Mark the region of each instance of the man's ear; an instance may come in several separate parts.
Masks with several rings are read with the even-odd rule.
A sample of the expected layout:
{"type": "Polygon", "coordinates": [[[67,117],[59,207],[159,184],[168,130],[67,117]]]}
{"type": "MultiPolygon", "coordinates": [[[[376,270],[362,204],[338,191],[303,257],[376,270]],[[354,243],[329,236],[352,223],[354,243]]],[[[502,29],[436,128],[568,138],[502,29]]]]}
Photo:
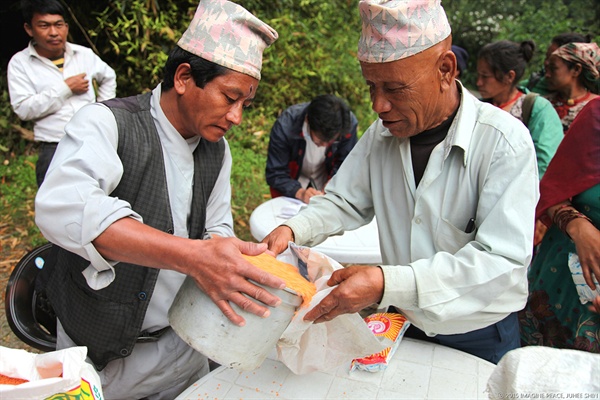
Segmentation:
{"type": "Polygon", "coordinates": [[[189,63],[181,63],[177,68],[174,75],[174,88],[178,94],[182,95],[187,90],[189,84],[196,85],[192,75],[191,67],[189,63]]]}
{"type": "Polygon", "coordinates": [[[24,29],[29,36],[32,37],[33,37],[33,31],[31,27],[28,23],[24,23],[24,29]]]}
{"type": "Polygon", "coordinates": [[[455,54],[450,50],[443,53],[440,57],[439,70],[441,81],[440,90],[443,91],[447,90],[454,85],[455,78],[457,71],[457,62],[455,54]]]}

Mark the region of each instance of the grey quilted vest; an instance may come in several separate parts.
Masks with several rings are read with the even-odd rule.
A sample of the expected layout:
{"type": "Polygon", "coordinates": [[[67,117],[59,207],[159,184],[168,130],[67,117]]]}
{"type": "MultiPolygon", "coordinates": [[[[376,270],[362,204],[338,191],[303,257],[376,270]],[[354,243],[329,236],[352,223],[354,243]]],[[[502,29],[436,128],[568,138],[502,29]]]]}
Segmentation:
{"type": "MultiPolygon", "coordinates": [[[[56,265],[52,268],[46,290],[51,303],[67,334],[76,344],[88,347],[88,355],[98,370],[103,369],[109,361],[129,355],[136,343],[160,270],[121,262],[115,266],[115,280],[106,288],[99,290],[90,289],[81,272],[90,265],[88,261],[59,247],[56,265]]],[[[162,149],[157,131],[150,113],[151,93],[120,99],[114,99],[104,102],[115,115],[119,132],[118,153],[124,167],[124,174],[118,186],[110,195],[128,201],[134,210],[142,216],[145,224],[165,232],[173,234],[173,222],[169,202],[162,149]]],[[[216,143],[201,140],[194,153],[194,183],[191,215],[188,228],[191,239],[202,239],[205,229],[206,205],[221,169],[225,146],[223,140],[216,143]]]]}

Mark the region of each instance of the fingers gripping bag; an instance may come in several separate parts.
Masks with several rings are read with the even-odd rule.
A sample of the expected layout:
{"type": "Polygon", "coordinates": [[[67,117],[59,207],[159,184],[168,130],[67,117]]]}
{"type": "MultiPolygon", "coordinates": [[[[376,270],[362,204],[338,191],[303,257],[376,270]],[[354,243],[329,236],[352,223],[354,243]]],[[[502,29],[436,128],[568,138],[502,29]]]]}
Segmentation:
{"type": "Polygon", "coordinates": [[[103,400],[103,394],[99,376],[93,366],[85,361],[87,353],[87,347],[75,347],[39,354],[30,353],[24,350],[0,347],[0,374],[9,378],[0,380],[0,399],[7,400],[25,399],[40,400],[76,399],[81,400],[103,400]]]}
{"type": "Polygon", "coordinates": [[[281,261],[298,266],[299,272],[309,280],[315,284],[317,290],[308,305],[299,307],[291,322],[282,335],[277,344],[277,351],[278,359],[296,374],[304,374],[316,371],[327,371],[351,362],[353,359],[379,352],[393,344],[388,338],[375,336],[358,313],[341,315],[330,321],[317,324],[303,321],[304,316],[335,288],[327,286],[327,282],[334,271],[343,267],[339,263],[327,256],[307,247],[298,246],[290,242],[287,250],[278,257],[281,261]]]}

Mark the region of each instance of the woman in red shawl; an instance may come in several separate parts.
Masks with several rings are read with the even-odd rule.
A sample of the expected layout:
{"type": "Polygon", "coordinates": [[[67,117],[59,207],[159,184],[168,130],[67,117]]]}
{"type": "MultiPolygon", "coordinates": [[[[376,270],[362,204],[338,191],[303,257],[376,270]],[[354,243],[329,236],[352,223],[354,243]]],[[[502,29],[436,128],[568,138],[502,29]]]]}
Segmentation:
{"type": "Polygon", "coordinates": [[[549,227],[530,268],[528,275],[530,293],[526,307],[520,314],[522,345],[539,345],[584,350],[600,354],[600,313],[600,298],[596,296],[594,303],[581,304],[568,264],[570,253],[578,254],[586,284],[593,290],[597,289],[593,279],[600,281],[600,186],[600,97],[588,103],[580,112],[561,143],[540,184],[540,199],[536,211],[536,217],[549,227]]]}

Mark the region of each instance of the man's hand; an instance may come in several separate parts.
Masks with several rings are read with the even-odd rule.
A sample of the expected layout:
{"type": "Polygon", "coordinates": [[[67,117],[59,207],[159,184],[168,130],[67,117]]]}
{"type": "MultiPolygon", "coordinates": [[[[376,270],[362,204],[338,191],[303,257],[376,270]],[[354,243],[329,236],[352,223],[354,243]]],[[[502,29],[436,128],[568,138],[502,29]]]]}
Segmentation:
{"type": "Polygon", "coordinates": [[[254,266],[241,257],[240,253],[248,255],[259,255],[266,250],[265,244],[259,244],[244,242],[236,238],[214,238],[207,241],[201,241],[204,246],[192,255],[186,274],[190,275],[201,289],[207,294],[231,322],[240,326],[244,326],[244,319],[233,310],[232,303],[244,310],[262,317],[268,317],[270,313],[269,309],[260,303],[275,307],[281,303],[280,299],[263,288],[254,284],[253,282],[270,287],[281,289],[285,287],[284,281],[254,266]]]}
{"type": "Polygon", "coordinates": [[[65,79],[65,83],[69,86],[73,94],[79,95],[87,92],[89,88],[89,80],[86,79],[86,73],[80,73],[82,74],[75,75],[65,79]]]}
{"type": "Polygon", "coordinates": [[[303,201],[305,203],[309,203],[311,197],[318,195],[322,195],[325,193],[323,192],[315,189],[311,187],[305,189],[302,188],[297,191],[295,195],[296,199],[303,201]]]}
{"type": "Polygon", "coordinates": [[[192,277],[196,283],[211,299],[231,322],[240,326],[244,325],[244,319],[233,310],[232,303],[249,312],[262,317],[269,316],[268,306],[277,306],[282,302],[279,298],[253,282],[273,288],[282,289],[286,286],[283,280],[256,267],[244,259],[241,254],[258,255],[267,250],[267,245],[247,242],[234,238],[223,238],[217,237],[207,240],[194,240],[174,236],[160,231],[131,218],[122,218],[112,224],[92,242],[95,248],[105,259],[141,265],[154,268],[174,270],[192,277]]]}
{"type": "Polygon", "coordinates": [[[294,240],[293,232],[290,227],[283,225],[276,228],[263,239],[260,243],[265,243],[268,245],[268,249],[275,255],[279,254],[286,250],[288,246],[288,242],[294,240]]]}
{"type": "Polygon", "coordinates": [[[356,265],[334,271],[327,284],[331,286],[339,285],[316,306],[304,316],[304,321],[313,321],[317,323],[328,321],[342,314],[357,312],[380,301],[383,295],[384,287],[384,281],[383,272],[379,267],[373,266],[362,266],[356,265]]]}

